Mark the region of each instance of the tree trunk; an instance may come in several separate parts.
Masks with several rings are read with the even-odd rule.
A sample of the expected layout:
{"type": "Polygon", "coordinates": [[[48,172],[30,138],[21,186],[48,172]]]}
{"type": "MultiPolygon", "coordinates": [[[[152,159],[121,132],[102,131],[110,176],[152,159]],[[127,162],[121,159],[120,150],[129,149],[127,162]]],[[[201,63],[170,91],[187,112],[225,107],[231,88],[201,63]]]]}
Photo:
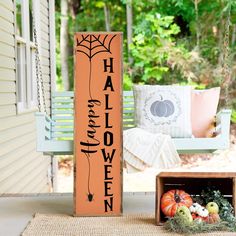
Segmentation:
{"type": "Polygon", "coordinates": [[[81,4],[81,0],[69,0],[69,11],[72,16],[73,20],[77,19],[76,18],[77,13],[78,14],[81,9],[80,10],[81,4]]]}
{"type": "Polygon", "coordinates": [[[104,9],[105,21],[106,31],[109,32],[111,31],[110,22],[110,11],[109,6],[108,8],[106,4],[104,4],[104,9]]]}
{"type": "Polygon", "coordinates": [[[128,54],[128,58],[129,64],[132,64],[133,60],[132,56],[131,58],[130,49],[130,45],[132,42],[132,31],[133,19],[132,4],[132,0],[128,1],[127,1],[126,5],[126,9],[127,25],[127,42],[128,54]]]}
{"type": "MultiPolygon", "coordinates": [[[[222,67],[224,62],[224,45],[223,47],[224,41],[223,43],[224,39],[225,24],[225,20],[223,16],[224,15],[221,15],[218,28],[218,45],[219,51],[218,64],[221,68],[222,67]]],[[[220,1],[221,10],[222,9],[224,8],[224,5],[222,1],[220,1]]]]}
{"type": "Polygon", "coordinates": [[[223,40],[225,27],[223,26],[225,26],[225,22],[223,18],[221,16],[220,23],[218,29],[218,47],[220,51],[218,59],[218,65],[222,66],[223,64],[224,57],[223,48],[223,40]]]}
{"type": "Polygon", "coordinates": [[[233,29],[232,36],[231,44],[233,47],[236,41],[236,24],[233,25],[233,29]]]}
{"type": "Polygon", "coordinates": [[[197,50],[199,53],[200,55],[200,28],[199,15],[198,4],[199,4],[201,0],[195,0],[194,2],[195,8],[195,12],[196,16],[195,21],[196,19],[196,38],[197,44],[196,42],[197,46],[197,50]]]}
{"type": "Polygon", "coordinates": [[[69,78],[68,58],[69,53],[68,40],[68,1],[66,0],[61,0],[61,23],[60,38],[60,42],[61,60],[61,72],[64,89],[66,91],[68,91],[70,87],[69,78]]]}

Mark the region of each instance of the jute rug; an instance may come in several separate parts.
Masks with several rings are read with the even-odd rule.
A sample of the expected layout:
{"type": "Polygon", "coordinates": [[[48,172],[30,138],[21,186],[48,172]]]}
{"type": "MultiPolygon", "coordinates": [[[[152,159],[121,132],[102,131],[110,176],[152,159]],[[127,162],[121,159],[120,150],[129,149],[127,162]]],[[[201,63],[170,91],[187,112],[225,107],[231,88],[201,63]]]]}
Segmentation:
{"type": "MultiPolygon", "coordinates": [[[[145,214],[131,215],[125,215],[121,217],[75,217],[64,215],[54,215],[36,214],[25,230],[22,234],[22,236],[155,236],[162,236],[160,235],[168,236],[179,235],[169,232],[165,231],[163,227],[157,226],[155,225],[154,216],[145,214]]],[[[235,236],[236,233],[213,232],[208,234],[198,234],[198,236],[204,236],[208,235],[221,236],[225,235],[230,236],[235,236]]]]}

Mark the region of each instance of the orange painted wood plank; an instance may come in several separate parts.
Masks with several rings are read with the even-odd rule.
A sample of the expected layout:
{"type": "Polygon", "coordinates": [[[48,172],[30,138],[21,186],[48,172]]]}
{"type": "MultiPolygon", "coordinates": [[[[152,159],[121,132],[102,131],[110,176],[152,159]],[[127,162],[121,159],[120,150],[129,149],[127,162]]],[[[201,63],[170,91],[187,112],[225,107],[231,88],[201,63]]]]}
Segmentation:
{"type": "Polygon", "coordinates": [[[122,115],[122,33],[101,33],[75,33],[75,118],[74,125],[75,129],[74,136],[75,169],[74,194],[74,216],[99,216],[120,215],[122,211],[122,115]]]}

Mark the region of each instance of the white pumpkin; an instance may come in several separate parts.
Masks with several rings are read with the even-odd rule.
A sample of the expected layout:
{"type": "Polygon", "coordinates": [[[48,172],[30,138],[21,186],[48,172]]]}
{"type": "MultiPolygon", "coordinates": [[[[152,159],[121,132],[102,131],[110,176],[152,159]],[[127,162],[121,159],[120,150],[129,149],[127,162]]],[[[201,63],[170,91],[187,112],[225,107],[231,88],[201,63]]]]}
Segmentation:
{"type": "Polygon", "coordinates": [[[200,209],[199,207],[196,213],[200,216],[203,217],[203,218],[208,216],[209,214],[208,210],[204,207],[201,206],[200,209]]]}
{"type": "Polygon", "coordinates": [[[197,212],[201,207],[201,205],[197,203],[193,203],[191,207],[190,205],[190,209],[189,207],[191,213],[197,213],[197,212]]]}

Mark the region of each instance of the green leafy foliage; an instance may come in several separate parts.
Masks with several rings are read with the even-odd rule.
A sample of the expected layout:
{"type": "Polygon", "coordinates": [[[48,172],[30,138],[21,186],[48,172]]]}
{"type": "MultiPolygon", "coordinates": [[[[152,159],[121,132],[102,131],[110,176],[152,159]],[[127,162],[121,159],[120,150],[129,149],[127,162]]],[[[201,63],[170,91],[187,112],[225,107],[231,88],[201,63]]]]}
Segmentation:
{"type": "Polygon", "coordinates": [[[208,188],[204,191],[202,191],[201,196],[202,199],[205,206],[208,202],[215,202],[219,206],[220,212],[219,210],[219,215],[222,220],[227,222],[227,227],[234,231],[236,231],[236,218],[234,215],[234,210],[232,206],[227,199],[223,196],[219,190],[213,190],[210,188],[208,188]]]}
{"type": "Polygon", "coordinates": [[[165,229],[169,231],[174,232],[181,234],[187,235],[200,233],[204,233],[218,231],[232,231],[227,227],[227,223],[223,221],[219,222],[220,223],[208,224],[204,222],[194,221],[191,223],[185,221],[181,216],[175,215],[174,217],[170,218],[165,222],[164,227],[165,229]]]}
{"type": "Polygon", "coordinates": [[[136,27],[135,31],[135,35],[133,39],[133,43],[131,46],[131,50],[134,61],[133,69],[134,71],[134,81],[141,81],[145,83],[154,83],[163,80],[163,75],[170,70],[169,69],[166,63],[168,58],[168,52],[162,50],[165,46],[170,45],[173,40],[173,36],[179,33],[179,27],[173,23],[173,17],[169,16],[162,17],[161,15],[157,13],[153,15],[152,12],[144,15],[140,16],[140,24],[136,27]]]}
{"type": "Polygon", "coordinates": [[[236,113],[235,109],[232,113],[231,119],[235,124],[236,122],[236,113]]]}
{"type": "MultiPolygon", "coordinates": [[[[110,14],[110,22],[111,31],[119,31],[123,32],[124,89],[131,89],[132,83],[161,84],[191,84],[198,88],[205,88],[222,85],[224,78],[223,64],[226,60],[224,57],[225,45],[224,38],[227,18],[230,9],[229,59],[227,59],[231,73],[231,79],[229,87],[229,94],[232,108],[236,109],[236,99],[234,98],[236,87],[236,65],[235,61],[236,41],[236,0],[172,0],[113,0],[79,0],[77,6],[76,14],[71,14],[71,5],[77,1],[69,0],[69,47],[70,55],[68,64],[69,64],[70,87],[73,89],[73,38],[75,32],[88,31],[106,31],[104,7],[107,8],[110,14]],[[128,62],[126,30],[127,25],[126,18],[126,3],[132,3],[133,13],[133,43],[131,48],[133,63],[128,62]],[[199,34],[199,47],[196,47],[197,43],[197,34],[199,34]],[[196,11],[196,2],[198,10],[196,11]]],[[[57,79],[57,85],[58,89],[63,88],[61,75],[60,54],[60,0],[56,0],[56,23],[57,79]]],[[[233,115],[233,120],[236,120],[236,115],[233,115]]],[[[221,100],[226,100],[223,95],[221,100]]],[[[221,94],[225,94],[223,88],[221,94]]]]}
{"type": "Polygon", "coordinates": [[[61,69],[61,65],[60,48],[60,17],[61,15],[57,10],[55,15],[56,37],[56,72],[57,78],[56,82],[57,90],[62,90],[63,86],[62,84],[61,69]]]}

